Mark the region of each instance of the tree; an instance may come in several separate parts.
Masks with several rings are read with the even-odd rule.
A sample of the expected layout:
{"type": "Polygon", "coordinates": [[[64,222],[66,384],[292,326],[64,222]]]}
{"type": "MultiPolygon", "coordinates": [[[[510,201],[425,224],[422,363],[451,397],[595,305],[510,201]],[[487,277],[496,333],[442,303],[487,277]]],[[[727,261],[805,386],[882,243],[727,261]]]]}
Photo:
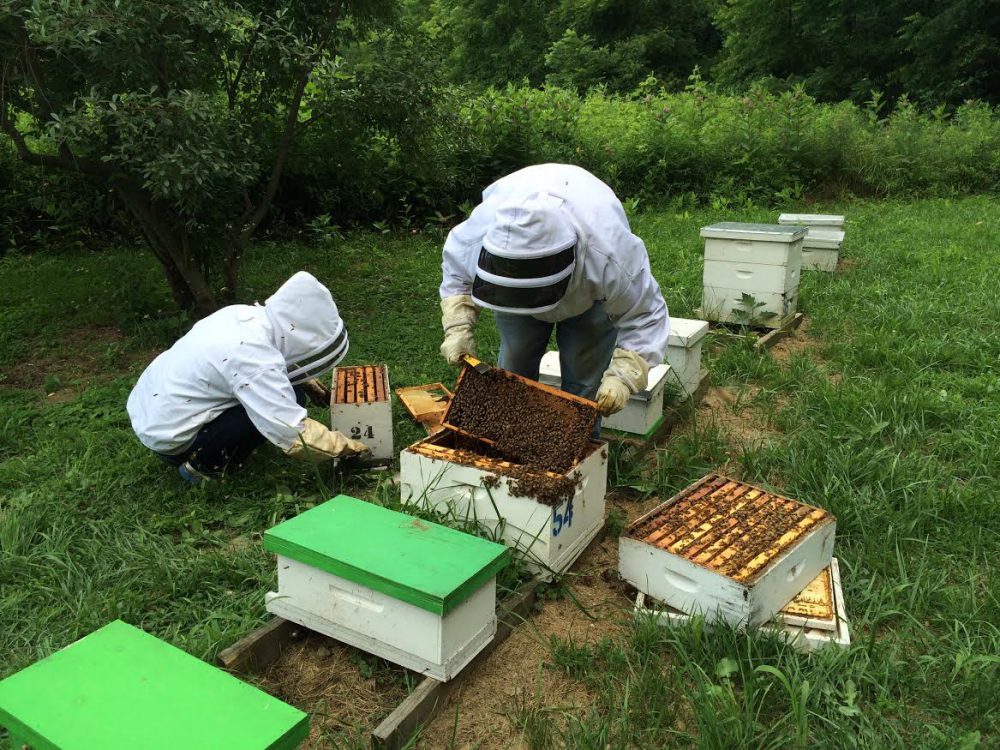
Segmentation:
{"type": "Polygon", "coordinates": [[[131,214],[163,269],[177,305],[206,313],[217,308],[216,288],[231,296],[236,289],[241,255],[271,209],[293,143],[311,123],[326,115],[323,83],[338,76],[340,48],[389,18],[394,6],[389,0],[286,0],[282,2],[197,0],[0,0],[0,128],[12,141],[21,160],[37,166],[79,172],[116,195],[131,214]]]}

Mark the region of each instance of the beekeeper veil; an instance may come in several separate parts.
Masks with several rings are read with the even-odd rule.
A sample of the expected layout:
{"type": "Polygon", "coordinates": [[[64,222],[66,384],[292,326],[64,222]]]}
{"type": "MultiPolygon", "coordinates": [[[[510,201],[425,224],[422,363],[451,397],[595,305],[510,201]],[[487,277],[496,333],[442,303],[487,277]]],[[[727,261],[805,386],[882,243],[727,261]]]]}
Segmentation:
{"type": "Polygon", "coordinates": [[[546,312],[555,308],[566,294],[576,264],[577,234],[562,207],[562,199],[542,192],[500,206],[483,240],[472,289],[472,298],[476,305],[497,311],[528,315],[546,312]]]}
{"type": "Polygon", "coordinates": [[[298,272],[285,282],[264,304],[267,317],[272,326],[275,345],[285,358],[289,380],[295,385],[328,372],[345,357],[349,345],[347,331],[330,291],[308,272],[298,272]]]}

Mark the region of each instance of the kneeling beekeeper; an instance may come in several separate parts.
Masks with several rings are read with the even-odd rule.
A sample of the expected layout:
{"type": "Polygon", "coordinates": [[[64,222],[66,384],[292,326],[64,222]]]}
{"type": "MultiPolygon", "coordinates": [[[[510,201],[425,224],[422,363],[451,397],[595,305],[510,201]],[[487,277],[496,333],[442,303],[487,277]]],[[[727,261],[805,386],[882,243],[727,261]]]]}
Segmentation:
{"type": "Polygon", "coordinates": [[[192,329],[146,368],[130,395],[126,407],[138,439],[167,463],[177,467],[183,479],[198,485],[228,468],[241,466],[249,454],[266,440],[280,448],[286,455],[313,462],[367,452],[367,446],[308,418],[305,403],[307,381],[329,372],[348,352],[348,334],[329,290],[307,272],[296,273],[262,305],[236,305],[225,307],[195,324],[192,329]]]}
{"type": "Polygon", "coordinates": [[[474,329],[480,308],[493,309],[500,338],[499,366],[537,381],[541,361],[554,327],[560,356],[561,386],[564,391],[596,401],[604,416],[624,409],[631,395],[646,388],[648,368],[663,361],[670,325],[667,306],[651,270],[645,246],[631,231],[622,205],[608,185],[577,165],[545,164],[524,168],[493,183],[483,191],[483,201],[466,220],[451,231],[443,248],[443,279],[440,290],[444,339],[440,351],[451,365],[460,365],[463,355],[475,353],[474,329]]]}

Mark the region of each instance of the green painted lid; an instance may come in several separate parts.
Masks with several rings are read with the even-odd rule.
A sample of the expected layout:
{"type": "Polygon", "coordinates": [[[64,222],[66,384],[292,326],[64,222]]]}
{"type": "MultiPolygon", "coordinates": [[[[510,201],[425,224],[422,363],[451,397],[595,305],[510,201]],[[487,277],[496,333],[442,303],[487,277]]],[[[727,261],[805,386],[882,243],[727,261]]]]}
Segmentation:
{"type": "Polygon", "coordinates": [[[16,739],[36,750],[178,750],[219,750],[283,750],[297,747],[308,734],[308,715],[216,668],[122,621],[114,621],[80,640],[0,682],[0,721],[16,739]]]}
{"type": "Polygon", "coordinates": [[[267,531],[264,535],[264,549],[363,585],[437,614],[446,614],[477,590],[507,564],[510,555],[506,547],[453,529],[350,497],[340,495],[267,531]]]}

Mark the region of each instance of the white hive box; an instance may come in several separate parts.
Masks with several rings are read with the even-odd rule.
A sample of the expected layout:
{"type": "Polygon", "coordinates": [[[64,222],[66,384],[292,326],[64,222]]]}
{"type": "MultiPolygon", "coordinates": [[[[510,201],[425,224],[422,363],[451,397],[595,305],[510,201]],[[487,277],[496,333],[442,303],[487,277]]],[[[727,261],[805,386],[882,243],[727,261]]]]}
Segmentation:
{"type": "Polygon", "coordinates": [[[703,318],[720,322],[745,323],[767,327],[780,327],[787,318],[796,312],[802,259],[802,241],[807,231],[805,227],[724,222],[702,228],[700,235],[706,240],[703,279],[703,298],[700,313],[703,318]],[[754,301],[748,305],[748,294],[754,301]]]}
{"type": "Polygon", "coordinates": [[[266,608],[273,614],[442,681],[450,680],[492,639],[496,631],[496,574],[507,564],[509,552],[504,546],[346,496],[339,496],[265,532],[264,547],[278,556],[278,591],[265,595],[266,608]]]}
{"type": "Polygon", "coordinates": [[[844,231],[845,216],[841,215],[813,214],[803,214],[783,213],[779,216],[778,225],[793,225],[826,230],[840,231],[844,231]]]}
{"type": "Polygon", "coordinates": [[[353,439],[363,441],[372,451],[372,460],[387,461],[394,459],[391,400],[388,377],[388,369],[386,365],[335,367],[331,400],[331,427],[353,439]]]}
{"type": "MultiPolygon", "coordinates": [[[[608,453],[605,444],[588,439],[596,418],[596,404],[495,368],[484,376],[466,366],[459,380],[441,431],[405,448],[400,455],[401,501],[441,512],[458,519],[474,521],[489,530],[523,557],[528,567],[546,579],[569,568],[604,524],[608,453]],[[583,409],[593,413],[588,424],[581,425],[582,435],[568,435],[561,421],[537,425],[545,440],[579,444],[579,458],[559,471],[547,471],[501,453],[497,447],[474,434],[474,422],[463,417],[462,398],[470,398],[466,385],[478,378],[514,379],[525,386],[519,394],[524,402],[535,396],[560,408],[583,409]]],[[[490,407],[491,392],[471,391],[481,393],[490,407]]]]}
{"type": "Polygon", "coordinates": [[[802,255],[802,270],[815,270],[827,272],[835,272],[838,264],[840,248],[844,238],[844,231],[810,228],[806,237],[803,242],[802,255]]]}
{"type": "Polygon", "coordinates": [[[701,352],[703,340],[709,329],[707,322],[700,320],[683,319],[671,317],[667,351],[665,357],[673,373],[674,378],[686,394],[691,395],[697,388],[701,378],[701,352]]]}
{"type": "Polygon", "coordinates": [[[620,539],[619,568],[622,577],[640,591],[686,614],[702,614],[709,620],[721,620],[735,627],[755,627],[767,622],[831,562],[836,522],[829,512],[711,473],[630,525],[620,539]]]}
{"type": "MultiPolygon", "coordinates": [[[[825,569],[801,592],[773,618],[762,626],[775,631],[796,649],[806,652],[816,651],[829,645],[847,648],[851,642],[837,558],[832,558],[830,565],[825,569]]],[[[691,616],[673,608],[660,604],[639,591],[635,604],[635,613],[640,616],[652,616],[662,625],[683,625],[691,620],[691,616]]]]}
{"type": "MultiPolygon", "coordinates": [[[[602,429],[611,430],[644,436],[655,430],[664,417],[664,393],[666,384],[672,380],[670,365],[663,364],[651,368],[648,374],[647,388],[632,395],[624,408],[619,412],[602,418],[602,429]]],[[[558,350],[544,354],[540,366],[540,382],[557,388],[561,388],[561,373],[558,350]]]]}

